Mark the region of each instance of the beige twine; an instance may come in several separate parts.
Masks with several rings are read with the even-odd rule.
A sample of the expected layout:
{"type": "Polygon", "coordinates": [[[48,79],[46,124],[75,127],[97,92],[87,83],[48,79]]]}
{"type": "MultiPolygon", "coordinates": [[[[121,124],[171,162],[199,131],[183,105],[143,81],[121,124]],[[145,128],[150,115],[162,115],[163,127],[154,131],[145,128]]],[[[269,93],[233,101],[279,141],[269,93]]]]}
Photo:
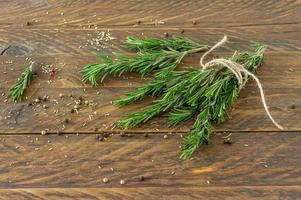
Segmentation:
{"type": "MultiPolygon", "coordinates": [[[[220,41],[208,50],[208,51],[204,53],[200,60],[200,64],[204,70],[210,67],[213,67],[217,65],[221,65],[228,68],[235,76],[240,86],[239,90],[243,87],[246,82],[248,78],[248,76],[251,76],[256,82],[260,92],[262,103],[266,112],[268,116],[275,126],[282,130],[283,130],[283,127],[276,122],[270,113],[267,105],[263,90],[262,85],[259,80],[254,74],[250,72],[241,65],[239,63],[235,62],[232,60],[221,58],[214,59],[204,64],[203,61],[206,56],[215,49],[223,45],[227,40],[227,36],[225,35],[221,41],[220,41]]],[[[232,59],[235,57],[236,53],[236,51],[232,57],[232,59]]]]}

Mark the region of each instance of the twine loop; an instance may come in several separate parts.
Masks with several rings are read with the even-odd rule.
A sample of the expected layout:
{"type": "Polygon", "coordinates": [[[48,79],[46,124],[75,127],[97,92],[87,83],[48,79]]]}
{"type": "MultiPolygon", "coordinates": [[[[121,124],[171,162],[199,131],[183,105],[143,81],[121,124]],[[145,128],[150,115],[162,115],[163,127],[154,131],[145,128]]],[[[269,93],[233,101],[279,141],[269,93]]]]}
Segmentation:
{"type": "Polygon", "coordinates": [[[222,40],[221,40],[212,47],[206,52],[203,55],[200,60],[200,64],[204,70],[210,67],[221,66],[223,66],[229,69],[235,76],[239,84],[239,90],[243,87],[248,79],[250,75],[256,82],[259,89],[262,103],[266,113],[274,125],[278,128],[282,130],[284,130],[282,126],[278,124],[272,116],[268,108],[265,97],[262,85],[259,80],[254,74],[249,71],[242,65],[234,61],[233,60],[237,52],[233,53],[232,59],[217,58],[210,61],[204,64],[204,60],[207,55],[217,48],[223,45],[227,40],[227,36],[225,35],[222,40]]]}

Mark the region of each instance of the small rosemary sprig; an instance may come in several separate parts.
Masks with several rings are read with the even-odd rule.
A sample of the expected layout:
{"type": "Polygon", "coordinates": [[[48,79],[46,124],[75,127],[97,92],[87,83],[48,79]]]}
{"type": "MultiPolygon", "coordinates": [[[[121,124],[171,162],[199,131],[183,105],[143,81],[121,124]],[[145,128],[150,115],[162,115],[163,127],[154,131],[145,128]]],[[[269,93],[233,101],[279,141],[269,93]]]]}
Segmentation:
{"type": "Polygon", "coordinates": [[[110,75],[117,75],[119,76],[126,72],[136,71],[142,76],[154,71],[158,73],[158,75],[166,73],[175,69],[175,68],[187,54],[193,53],[199,51],[206,50],[209,48],[205,45],[196,43],[187,38],[157,39],[159,38],[146,38],[140,40],[132,37],[128,37],[126,41],[126,45],[131,49],[138,49],[139,51],[136,56],[132,57],[127,56],[123,54],[118,53],[114,53],[116,58],[114,60],[104,55],[98,54],[98,56],[102,59],[103,63],[97,63],[86,66],[80,71],[83,75],[83,81],[89,82],[95,87],[99,82],[103,82],[106,77],[110,75]]]}
{"type": "Polygon", "coordinates": [[[136,38],[134,37],[128,36],[125,43],[126,47],[130,49],[149,50],[158,50],[163,49],[167,50],[172,49],[178,51],[182,51],[180,52],[186,51],[204,46],[206,46],[193,41],[186,37],[182,37],[162,38],[158,38],[152,37],[141,39],[136,38]]]}
{"type": "Polygon", "coordinates": [[[32,70],[33,63],[32,63],[27,67],[26,67],[24,71],[23,71],[14,87],[11,88],[8,95],[9,96],[15,101],[17,101],[21,100],[24,92],[26,88],[30,85],[32,78],[33,73],[32,70]]]}
{"type": "MultiPolygon", "coordinates": [[[[220,123],[224,121],[226,113],[228,109],[238,96],[240,86],[237,80],[231,71],[226,68],[210,68],[205,70],[201,70],[192,68],[189,68],[181,72],[171,71],[164,77],[157,77],[150,83],[140,87],[135,91],[130,93],[124,98],[114,101],[115,104],[121,106],[140,99],[147,95],[155,95],[163,93],[163,97],[159,100],[154,101],[153,105],[148,107],[141,111],[133,113],[126,118],[118,122],[119,127],[126,129],[134,127],[149,120],[160,113],[166,113],[170,125],[174,126],[181,122],[190,118],[199,113],[191,131],[187,136],[185,140],[185,144],[180,158],[186,159],[197,149],[200,144],[207,142],[211,133],[211,124],[215,122],[220,123]],[[177,73],[181,74],[178,80],[174,82],[177,73]],[[165,79],[165,83],[161,82],[165,79]]],[[[264,45],[255,45],[255,53],[245,52],[238,53],[232,60],[240,64],[253,73],[259,65],[264,61],[264,45]]]]}

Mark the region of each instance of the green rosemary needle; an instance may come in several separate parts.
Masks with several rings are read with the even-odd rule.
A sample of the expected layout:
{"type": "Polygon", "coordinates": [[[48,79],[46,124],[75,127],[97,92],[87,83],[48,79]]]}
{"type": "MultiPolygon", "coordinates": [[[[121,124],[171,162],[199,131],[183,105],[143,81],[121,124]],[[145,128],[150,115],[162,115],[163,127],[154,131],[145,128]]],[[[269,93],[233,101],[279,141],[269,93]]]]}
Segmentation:
{"type": "Polygon", "coordinates": [[[15,86],[10,89],[9,94],[8,96],[13,97],[11,98],[15,101],[21,100],[24,92],[26,88],[30,85],[32,77],[32,69],[33,63],[32,63],[27,67],[25,69],[20,76],[15,86]]]}
{"type": "Polygon", "coordinates": [[[123,54],[118,53],[114,53],[116,58],[114,60],[104,55],[98,54],[98,56],[102,59],[103,63],[97,63],[86,66],[80,71],[83,75],[83,81],[88,82],[95,86],[99,83],[103,82],[106,77],[110,75],[115,75],[119,76],[126,72],[136,71],[143,77],[151,72],[155,72],[159,75],[163,75],[168,72],[174,70],[177,66],[187,54],[194,53],[200,51],[206,50],[209,48],[205,45],[196,43],[186,38],[176,38],[165,41],[164,39],[152,38],[147,38],[140,40],[134,38],[128,37],[126,43],[130,49],[131,48],[140,49],[136,56],[132,57],[127,56],[123,54]],[[161,44],[162,41],[166,42],[161,44]]]}
{"type": "Polygon", "coordinates": [[[167,50],[172,49],[178,51],[182,51],[180,52],[187,51],[193,49],[199,48],[205,46],[205,45],[197,43],[186,37],[182,37],[162,38],[158,38],[152,37],[141,39],[136,38],[134,37],[128,36],[125,43],[126,47],[130,49],[147,50],[158,50],[163,49],[167,50]]]}
{"type": "MultiPolygon", "coordinates": [[[[147,107],[141,111],[133,113],[124,119],[118,122],[119,127],[126,129],[134,127],[149,120],[155,116],[164,113],[166,114],[170,125],[174,126],[181,122],[190,118],[199,113],[191,131],[185,139],[185,144],[181,156],[182,159],[186,159],[197,149],[199,145],[208,141],[211,131],[211,123],[220,123],[224,121],[228,109],[238,96],[240,86],[234,75],[228,68],[213,68],[202,70],[192,68],[188,68],[182,72],[170,71],[165,77],[165,83],[161,83],[164,77],[156,78],[150,83],[140,87],[135,91],[130,93],[124,98],[122,98],[113,102],[118,105],[124,105],[130,102],[142,99],[144,96],[163,93],[162,99],[154,101],[153,105],[147,107]],[[175,82],[173,78],[167,78],[176,76],[176,73],[180,73],[179,79],[175,82]]],[[[256,44],[254,53],[248,52],[243,52],[236,54],[232,60],[242,65],[249,71],[254,72],[263,61],[264,57],[264,46],[256,44]]]]}

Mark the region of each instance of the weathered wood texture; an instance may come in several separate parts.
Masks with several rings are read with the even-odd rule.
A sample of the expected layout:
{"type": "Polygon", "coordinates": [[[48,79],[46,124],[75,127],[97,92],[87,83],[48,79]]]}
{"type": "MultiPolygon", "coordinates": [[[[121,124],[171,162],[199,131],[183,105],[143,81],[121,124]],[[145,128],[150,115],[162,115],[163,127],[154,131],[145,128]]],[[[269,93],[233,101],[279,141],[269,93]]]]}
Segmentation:
{"type": "MultiPolygon", "coordinates": [[[[144,103],[127,106],[123,108],[119,108],[109,103],[114,99],[120,97],[143,81],[133,74],[125,75],[123,79],[117,78],[108,79],[103,86],[93,88],[82,83],[78,69],[86,63],[91,62],[89,58],[94,62],[95,58],[89,57],[83,59],[66,56],[64,57],[58,57],[57,60],[41,57],[34,58],[35,62],[52,63],[57,63],[61,70],[58,75],[58,79],[53,79],[39,72],[40,76],[36,79],[26,93],[28,100],[21,103],[16,104],[11,101],[4,103],[5,97],[3,97],[0,104],[3,108],[0,114],[0,121],[1,133],[11,133],[15,132],[24,133],[38,133],[45,129],[49,129],[49,132],[55,132],[62,129],[64,118],[68,118],[72,121],[66,125],[65,131],[70,132],[89,132],[96,127],[100,130],[111,130],[111,124],[121,118],[127,113],[132,112],[147,105],[151,104],[151,98],[144,103]],[[67,96],[71,93],[76,97],[82,96],[86,100],[93,100],[97,105],[92,108],[88,106],[82,106],[78,114],[69,113],[75,103],[67,96]],[[41,97],[46,94],[50,96],[50,100],[44,104],[49,105],[49,109],[43,109],[40,104],[38,106],[27,106],[28,102],[40,96],[41,97]],[[64,99],[59,97],[60,93],[65,95],[64,99]],[[50,80],[54,81],[50,85],[46,82],[50,80]],[[57,114],[53,114],[55,110],[59,110],[57,114]],[[86,122],[87,126],[81,126],[86,122]],[[85,92],[83,87],[87,87],[85,92]],[[89,115],[94,116],[89,119],[89,115]],[[70,101],[71,105],[67,106],[70,101]],[[57,100],[58,104],[54,101],[57,100]]],[[[262,81],[266,94],[267,101],[272,112],[280,123],[288,130],[301,130],[300,122],[300,89],[298,83],[301,78],[301,54],[297,52],[281,53],[268,53],[265,64],[259,70],[259,77],[262,81]],[[284,64],[289,60],[289,64],[284,64]]],[[[258,90],[255,83],[251,81],[242,92],[231,113],[228,122],[218,126],[216,130],[223,131],[242,131],[251,130],[266,131],[277,130],[270,121],[263,109],[258,90]]],[[[12,64],[7,64],[4,59],[1,65],[6,73],[0,81],[1,85],[0,90],[6,93],[13,84],[22,70],[26,62],[20,58],[16,58],[12,64]]],[[[161,116],[142,126],[134,130],[138,132],[150,131],[154,132],[173,131],[167,127],[166,122],[161,116]]],[[[178,127],[175,131],[187,131],[193,122],[192,119],[178,127]]],[[[187,59],[187,63],[195,64],[192,60],[197,60],[197,56],[193,56],[187,59]]]]}
{"type": "Polygon", "coordinates": [[[229,133],[214,135],[209,145],[202,146],[192,159],[185,161],[180,161],[179,156],[181,141],[180,134],[168,134],[168,138],[164,139],[162,134],[150,134],[147,138],[139,133],[121,137],[117,134],[101,142],[97,140],[95,135],[37,135],[26,136],[22,135],[0,135],[0,187],[11,188],[20,187],[24,188],[49,187],[167,187],[231,186],[239,186],[300,185],[301,180],[300,165],[301,154],[291,152],[301,152],[300,139],[300,132],[289,132],[285,134],[281,132],[251,132],[249,133],[232,133],[230,137],[233,142],[232,145],[223,144],[223,138],[229,133]],[[119,184],[120,179],[126,179],[128,183],[124,186],[119,184]],[[101,181],[106,176],[111,182],[106,184],[101,181]],[[139,181],[139,175],[145,176],[145,181],[139,181]]]}
{"type": "Polygon", "coordinates": [[[0,200],[13,199],[26,200],[28,199],[55,200],[59,199],[70,200],[78,199],[83,200],[93,200],[97,199],[106,200],[118,199],[116,200],[130,199],[134,200],[147,199],[184,200],[207,199],[221,200],[220,199],[232,200],[251,199],[263,199],[272,200],[281,199],[294,200],[299,198],[301,194],[299,186],[286,186],[262,187],[243,186],[239,187],[213,187],[191,188],[153,188],[149,187],[145,188],[88,188],[70,188],[66,189],[58,188],[50,188],[18,189],[0,189],[0,200]]]}
{"type": "MultiPolygon", "coordinates": [[[[0,199],[252,199],[300,199],[301,161],[300,137],[301,129],[300,121],[301,35],[301,0],[279,1],[275,0],[261,1],[257,0],[193,1],[182,0],[162,1],[92,1],[1,0],[0,5],[1,9],[0,28],[0,95],[0,121],[0,199]],[[217,53],[231,55],[234,49],[249,50],[251,42],[260,42],[268,45],[267,55],[265,63],[258,71],[258,76],[263,84],[270,109],[274,116],[286,129],[279,133],[265,115],[255,83],[251,81],[241,93],[239,99],[235,104],[226,123],[216,126],[215,130],[219,132],[213,136],[208,146],[202,146],[192,160],[182,161],[178,159],[182,138],[189,130],[193,119],[174,129],[167,128],[163,117],[158,117],[149,123],[128,131],[130,136],[120,137],[118,129],[113,129],[112,123],[126,114],[150,104],[151,98],[144,103],[120,108],[111,105],[110,101],[120,96],[152,78],[147,76],[143,81],[133,73],[125,75],[121,78],[110,78],[101,86],[94,88],[81,82],[81,77],[78,71],[82,66],[98,60],[90,51],[98,50],[109,55],[111,51],[123,51],[122,42],[127,35],[144,36],[164,36],[165,31],[175,36],[183,34],[195,40],[213,44],[226,33],[231,41],[217,53]],[[28,99],[16,104],[9,99],[6,103],[5,96],[28,61],[33,60],[38,64],[52,64],[60,70],[54,80],[39,70],[39,74],[26,94],[28,99]],[[78,114],[71,114],[70,110],[74,104],[68,96],[70,94],[92,101],[97,104],[92,107],[82,105],[78,114]],[[48,109],[44,109],[40,106],[27,106],[28,102],[45,95],[49,95],[48,109]],[[109,31],[115,39],[96,44],[90,41],[109,31]],[[97,141],[96,136],[98,132],[115,133],[104,142],[97,141]],[[40,132],[46,129],[51,133],[63,132],[69,135],[59,135],[51,134],[41,137],[40,132]],[[231,133],[232,146],[223,144],[223,138],[231,133]],[[101,181],[105,176],[111,181],[106,184],[101,181]],[[126,179],[127,183],[123,185],[118,184],[121,179],[126,179]],[[139,181],[139,175],[145,175],[145,181],[139,181]],[[68,124],[62,122],[67,118],[71,120],[68,124]],[[164,134],[168,134],[168,139],[163,139],[164,134]],[[143,133],[148,133],[149,137],[145,138],[143,133]],[[58,97],[60,93],[64,94],[63,98],[58,97]]],[[[197,67],[200,54],[186,57],[183,63],[197,67]]]]}

